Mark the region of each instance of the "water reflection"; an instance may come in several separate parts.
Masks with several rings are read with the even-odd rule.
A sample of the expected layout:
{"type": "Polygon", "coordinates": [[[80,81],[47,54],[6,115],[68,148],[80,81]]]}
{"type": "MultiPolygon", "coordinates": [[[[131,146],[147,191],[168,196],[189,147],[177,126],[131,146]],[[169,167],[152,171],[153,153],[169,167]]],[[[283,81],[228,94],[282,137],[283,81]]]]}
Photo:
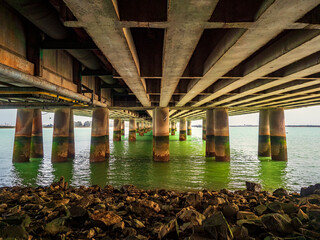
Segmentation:
{"type": "Polygon", "coordinates": [[[102,162],[94,163],[90,164],[90,185],[95,185],[104,186],[108,184],[108,177],[109,161],[104,161],[106,162],[102,162]]]}
{"type": "Polygon", "coordinates": [[[16,177],[13,179],[14,185],[25,185],[23,186],[29,185],[33,186],[36,185],[40,165],[42,161],[42,157],[41,159],[33,159],[29,162],[19,163],[13,163],[13,175],[16,177]]]}
{"type": "Polygon", "coordinates": [[[266,160],[260,160],[259,163],[259,177],[261,180],[262,185],[264,189],[274,189],[274,186],[282,187],[287,189],[285,176],[286,174],[287,162],[276,161],[266,160]]]}
{"type": "Polygon", "coordinates": [[[73,176],[73,170],[72,172],[73,166],[73,162],[71,161],[67,161],[69,162],[56,163],[52,163],[53,171],[53,173],[52,171],[54,177],[53,181],[60,181],[58,180],[62,177],[60,176],[64,176],[66,182],[72,183],[71,180],[73,176]]]}

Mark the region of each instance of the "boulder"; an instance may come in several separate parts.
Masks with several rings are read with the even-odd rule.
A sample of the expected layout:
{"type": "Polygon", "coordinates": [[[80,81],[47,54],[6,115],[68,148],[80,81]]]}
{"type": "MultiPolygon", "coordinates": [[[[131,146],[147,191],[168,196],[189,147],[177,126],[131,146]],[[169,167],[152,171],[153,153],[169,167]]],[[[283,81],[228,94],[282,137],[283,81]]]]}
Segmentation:
{"type": "Polygon", "coordinates": [[[259,205],[255,207],[254,210],[257,214],[259,216],[263,215],[267,210],[268,209],[266,205],[259,205]]]}
{"type": "Polygon", "coordinates": [[[222,211],[218,211],[215,213],[210,217],[204,220],[202,225],[203,225],[204,230],[211,238],[216,239],[224,239],[228,240],[229,239],[233,239],[233,234],[230,228],[228,223],[224,217],[222,211]]]}
{"type": "Polygon", "coordinates": [[[143,199],[145,200],[143,200],[137,200],[137,201],[132,203],[132,211],[137,214],[140,215],[145,215],[150,216],[161,211],[160,207],[158,203],[148,200],[143,199]]]}
{"type": "Polygon", "coordinates": [[[242,219],[251,220],[256,220],[258,219],[258,215],[257,217],[253,212],[245,211],[239,211],[237,214],[237,218],[238,220],[242,219]]]}
{"type": "Polygon", "coordinates": [[[225,217],[229,218],[230,217],[234,217],[237,213],[239,211],[239,207],[234,203],[230,203],[230,204],[224,206],[222,211],[225,217]]]}
{"type": "Polygon", "coordinates": [[[279,197],[288,196],[288,192],[283,188],[280,188],[276,189],[273,193],[274,196],[279,197]]]}
{"type": "Polygon", "coordinates": [[[194,226],[201,225],[203,220],[205,219],[205,216],[198,212],[192,207],[186,207],[188,208],[183,208],[181,211],[176,214],[176,217],[186,223],[191,222],[191,227],[194,226]]]}
{"type": "Polygon", "coordinates": [[[259,192],[260,192],[262,188],[261,184],[256,183],[252,182],[250,182],[246,181],[246,188],[248,191],[259,192]]]}
{"type": "Polygon", "coordinates": [[[101,228],[105,228],[113,225],[122,221],[122,218],[115,213],[110,211],[100,210],[95,210],[90,216],[91,219],[94,224],[95,225],[101,228]]]}
{"type": "Polygon", "coordinates": [[[319,194],[319,191],[316,190],[320,190],[320,183],[318,184],[308,186],[310,187],[305,187],[301,188],[300,193],[300,195],[304,197],[305,196],[307,196],[313,194],[319,194]]]}
{"type": "Polygon", "coordinates": [[[261,220],[264,225],[269,231],[278,236],[284,236],[293,232],[293,228],[291,224],[291,220],[287,215],[283,215],[276,213],[271,213],[269,214],[263,215],[261,218],[261,220]]]}

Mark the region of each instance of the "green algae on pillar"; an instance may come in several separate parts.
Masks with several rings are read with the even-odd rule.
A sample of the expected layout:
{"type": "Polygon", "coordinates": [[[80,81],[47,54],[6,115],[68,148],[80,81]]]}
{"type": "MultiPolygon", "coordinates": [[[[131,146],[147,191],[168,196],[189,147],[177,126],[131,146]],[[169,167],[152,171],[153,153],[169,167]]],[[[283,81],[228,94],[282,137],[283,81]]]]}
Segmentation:
{"type": "Polygon", "coordinates": [[[215,141],[214,124],[215,121],[214,116],[214,109],[210,109],[206,111],[206,157],[215,157],[215,141]]]}
{"type": "Polygon", "coordinates": [[[114,120],[114,124],[113,137],[113,141],[121,141],[121,119],[117,118],[115,119],[114,120]]]}
{"type": "Polygon", "coordinates": [[[202,119],[202,139],[205,140],[206,140],[206,119],[204,119],[206,118],[202,119]]]}
{"type": "Polygon", "coordinates": [[[75,150],[74,133],[74,118],[73,111],[71,108],[70,112],[70,116],[69,129],[69,140],[68,155],[68,159],[74,159],[75,157],[75,150]]]}
{"type": "Polygon", "coordinates": [[[34,109],[33,118],[32,128],[31,147],[30,154],[30,158],[43,158],[43,143],[42,124],[42,119],[41,110],[39,109],[34,109]]]}
{"type": "Polygon", "coordinates": [[[70,115],[70,109],[65,108],[63,109],[59,109],[55,110],[54,119],[53,137],[52,150],[52,156],[51,161],[54,162],[65,162],[68,160],[69,140],[70,115]]]}
{"type": "Polygon", "coordinates": [[[33,120],[34,110],[30,109],[18,109],[17,111],[16,124],[15,131],[15,135],[12,161],[15,162],[28,162],[30,158],[31,137],[32,135],[32,126],[33,120]]]}
{"type": "Polygon", "coordinates": [[[123,119],[121,122],[121,135],[124,136],[125,134],[125,123],[123,119]]]}
{"type": "MultiPolygon", "coordinates": [[[[214,119],[214,132],[215,138],[214,136],[215,142],[215,160],[218,161],[230,161],[230,154],[229,133],[229,124],[228,113],[228,109],[224,108],[217,108],[216,110],[215,108],[214,119]]],[[[207,137],[207,142],[208,140],[208,135],[207,137]]]]}
{"type": "Polygon", "coordinates": [[[180,118],[180,125],[179,140],[182,141],[186,141],[186,118],[180,118]]]}
{"type": "Polygon", "coordinates": [[[191,124],[191,120],[188,120],[187,123],[187,135],[192,135],[192,129],[191,124]]]}
{"type": "Polygon", "coordinates": [[[258,157],[265,157],[270,158],[271,156],[271,145],[270,134],[269,115],[269,111],[266,109],[262,109],[259,113],[259,132],[258,153],[258,157]]]}
{"type": "Polygon", "coordinates": [[[176,124],[173,120],[171,123],[171,135],[174,136],[175,134],[176,128],[176,124]]]}
{"type": "Polygon", "coordinates": [[[109,156],[109,110],[106,108],[97,108],[93,110],[92,123],[91,145],[90,150],[90,162],[101,162],[106,160],[109,156]]]}
{"type": "Polygon", "coordinates": [[[153,157],[154,161],[169,161],[169,108],[167,107],[165,108],[155,108],[153,114],[154,127],[153,132],[153,157]]]}
{"type": "Polygon", "coordinates": [[[285,122],[284,109],[282,108],[275,108],[273,109],[269,109],[270,132],[271,146],[271,154],[272,160],[283,161],[287,161],[287,152],[286,135],[285,122]]]}
{"type": "Polygon", "coordinates": [[[129,122],[129,140],[130,142],[135,141],[136,141],[136,119],[130,119],[129,122]]]}
{"type": "Polygon", "coordinates": [[[144,136],[144,123],[142,120],[139,125],[139,134],[140,136],[144,136]]]}

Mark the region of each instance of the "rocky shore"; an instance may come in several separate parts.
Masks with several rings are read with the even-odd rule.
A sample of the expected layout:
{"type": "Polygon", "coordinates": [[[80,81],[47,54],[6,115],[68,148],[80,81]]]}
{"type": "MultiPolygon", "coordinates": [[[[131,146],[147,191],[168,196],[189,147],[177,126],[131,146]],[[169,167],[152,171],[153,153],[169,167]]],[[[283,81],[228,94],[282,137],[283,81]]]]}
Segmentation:
{"type": "Polygon", "coordinates": [[[247,189],[232,192],[222,188],[219,192],[205,190],[198,192],[183,192],[160,190],[141,190],[131,185],[123,186],[120,190],[108,185],[103,188],[96,186],[75,188],[70,186],[62,179],[48,187],[29,188],[13,187],[0,188],[0,239],[195,239],[262,239],[266,240],[277,239],[320,239],[320,184],[301,189],[301,194],[295,193],[289,193],[283,189],[278,189],[271,193],[261,190],[261,185],[247,182],[247,189]]]}

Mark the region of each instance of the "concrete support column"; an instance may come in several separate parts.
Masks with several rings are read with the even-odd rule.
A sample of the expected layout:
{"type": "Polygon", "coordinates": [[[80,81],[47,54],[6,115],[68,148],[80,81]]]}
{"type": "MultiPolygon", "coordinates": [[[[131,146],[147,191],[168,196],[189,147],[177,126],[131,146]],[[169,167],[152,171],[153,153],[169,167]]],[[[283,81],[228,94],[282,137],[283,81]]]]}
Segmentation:
{"type": "Polygon", "coordinates": [[[206,140],[206,121],[205,117],[202,121],[202,139],[205,140],[206,140]]]}
{"type": "MultiPolygon", "coordinates": [[[[230,155],[229,134],[229,124],[228,113],[228,109],[224,108],[217,108],[219,109],[215,109],[214,131],[215,147],[215,160],[218,161],[230,161],[230,155]]],[[[208,135],[207,137],[207,142],[208,140],[208,135]]]]}
{"type": "Polygon", "coordinates": [[[139,134],[140,136],[144,136],[144,123],[145,122],[141,121],[139,127],[139,134]]]}
{"type": "Polygon", "coordinates": [[[90,162],[101,162],[107,160],[105,159],[109,157],[109,130],[109,110],[106,108],[97,108],[93,110],[92,121],[91,147],[90,148],[90,162]]]}
{"type": "Polygon", "coordinates": [[[129,122],[129,141],[136,141],[136,119],[130,119],[129,122]]]}
{"type": "Polygon", "coordinates": [[[123,119],[121,122],[121,135],[124,136],[125,134],[125,123],[123,119]]]}
{"type": "Polygon", "coordinates": [[[187,135],[192,135],[191,121],[192,120],[188,120],[187,123],[187,135]]]}
{"type": "Polygon", "coordinates": [[[215,141],[214,124],[215,120],[214,113],[214,109],[209,109],[211,110],[207,110],[206,115],[206,154],[207,157],[215,157],[215,141]]]}
{"type": "Polygon", "coordinates": [[[171,135],[175,135],[176,128],[176,124],[173,120],[171,123],[171,135]]]}
{"type": "Polygon", "coordinates": [[[154,125],[153,134],[153,157],[154,161],[169,161],[169,108],[167,107],[165,108],[155,108],[153,114],[154,125]]]}
{"type": "Polygon", "coordinates": [[[179,140],[182,141],[186,141],[186,118],[180,118],[180,127],[179,140]]]}
{"type": "Polygon", "coordinates": [[[68,155],[68,159],[74,159],[75,157],[75,149],[74,132],[74,116],[72,108],[70,111],[70,115],[69,130],[69,140],[68,155]]]}
{"type": "Polygon", "coordinates": [[[32,132],[31,143],[30,158],[43,158],[43,143],[42,124],[42,119],[41,110],[39,109],[34,109],[33,115],[32,132]]]}
{"type": "Polygon", "coordinates": [[[64,162],[68,160],[69,140],[70,115],[70,109],[65,108],[63,109],[58,109],[55,111],[54,120],[53,139],[52,152],[52,156],[51,161],[54,162],[64,162]]]}
{"type": "Polygon", "coordinates": [[[15,136],[12,161],[15,162],[28,162],[30,158],[30,148],[31,144],[32,128],[34,110],[30,109],[18,109],[17,112],[16,123],[15,132],[15,136]]]}
{"type": "Polygon", "coordinates": [[[287,161],[287,152],[286,135],[285,122],[284,109],[282,108],[276,108],[274,109],[269,109],[270,132],[271,144],[271,150],[272,160],[283,161],[287,161]]]}
{"type": "Polygon", "coordinates": [[[269,115],[269,111],[266,109],[262,109],[264,110],[260,110],[259,115],[259,132],[258,153],[258,157],[271,157],[271,145],[270,134],[269,115]]]}
{"type": "Polygon", "coordinates": [[[113,137],[113,141],[121,141],[121,119],[117,118],[115,119],[114,120],[114,124],[113,137]]]}

